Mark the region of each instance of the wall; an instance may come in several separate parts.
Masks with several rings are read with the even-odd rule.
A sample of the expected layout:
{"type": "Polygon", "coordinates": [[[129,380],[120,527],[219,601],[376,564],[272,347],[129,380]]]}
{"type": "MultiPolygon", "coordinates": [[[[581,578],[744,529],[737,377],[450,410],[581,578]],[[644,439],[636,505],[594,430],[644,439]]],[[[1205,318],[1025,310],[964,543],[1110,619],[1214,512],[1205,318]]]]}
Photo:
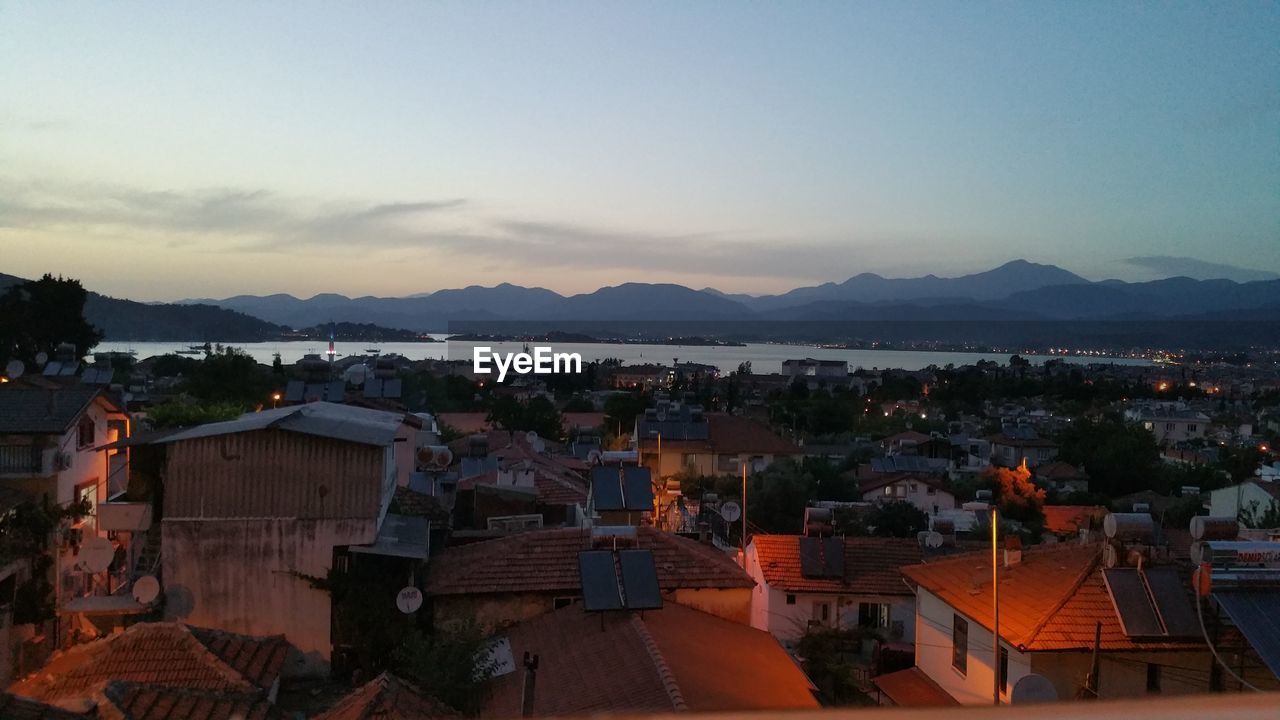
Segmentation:
{"type": "Polygon", "coordinates": [[[312,587],[301,575],[324,578],[331,566],[334,546],[372,543],[377,531],[372,517],[367,520],[236,519],[232,520],[163,520],[162,525],[162,570],[166,617],[194,625],[253,635],[283,634],[303,655],[302,665],[291,670],[302,675],[323,673],[330,656],[330,600],[327,592],[312,587]]]}
{"type": "MultiPolygon", "coordinates": [[[[952,666],[953,628],[953,608],[922,587],[917,590],[915,631],[917,666],[961,704],[991,704],[994,679],[992,633],[968,617],[968,651],[966,672],[962,674],[952,666]]],[[[1031,672],[1031,661],[1028,655],[1009,648],[1008,686],[1010,690],[1017,680],[1031,672]]],[[[1007,700],[1007,691],[1001,696],[1007,700]]]]}
{"type": "Polygon", "coordinates": [[[1237,517],[1241,509],[1250,509],[1253,503],[1257,503],[1257,515],[1265,513],[1273,500],[1272,496],[1265,492],[1254,482],[1247,482],[1233,486],[1212,491],[1210,495],[1211,499],[1210,515],[1217,517],[1237,517]]]}
{"type": "Polygon", "coordinates": [[[930,515],[936,514],[933,507],[937,506],[938,511],[954,510],[957,506],[954,496],[948,492],[934,489],[934,494],[929,494],[930,486],[924,482],[904,479],[883,488],[879,488],[864,495],[863,500],[869,502],[886,502],[892,500],[904,500],[910,502],[913,506],[930,515]],[[886,488],[893,488],[895,493],[891,496],[885,494],[886,488]]]}

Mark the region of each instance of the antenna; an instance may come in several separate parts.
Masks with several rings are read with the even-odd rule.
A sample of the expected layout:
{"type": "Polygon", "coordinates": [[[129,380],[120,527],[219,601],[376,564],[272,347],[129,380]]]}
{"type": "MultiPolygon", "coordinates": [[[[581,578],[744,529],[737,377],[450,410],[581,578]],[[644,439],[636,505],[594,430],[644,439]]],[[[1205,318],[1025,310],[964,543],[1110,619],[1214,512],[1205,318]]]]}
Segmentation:
{"type": "Polygon", "coordinates": [[[115,549],[111,542],[102,537],[94,537],[87,540],[81,547],[79,554],[79,562],[88,572],[95,573],[106,571],[115,557],[115,549]]]}
{"type": "Polygon", "coordinates": [[[148,575],[140,576],[133,584],[132,591],[133,598],[141,605],[148,605],[157,599],[160,593],[161,588],[159,582],[154,576],[148,575]]]}

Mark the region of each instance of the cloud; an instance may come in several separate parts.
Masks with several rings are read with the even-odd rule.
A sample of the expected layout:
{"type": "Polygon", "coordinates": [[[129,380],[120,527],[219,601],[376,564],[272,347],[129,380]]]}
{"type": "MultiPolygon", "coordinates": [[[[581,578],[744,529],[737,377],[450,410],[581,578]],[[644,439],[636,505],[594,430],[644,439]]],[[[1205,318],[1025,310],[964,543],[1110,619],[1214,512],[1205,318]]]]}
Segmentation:
{"type": "Polygon", "coordinates": [[[1280,273],[1205,261],[1194,258],[1174,256],[1141,256],[1124,259],[1124,263],[1146,270],[1161,277],[1174,277],[1183,276],[1201,280],[1212,279],[1227,279],[1241,282],[1280,279],[1280,273]]]}
{"type": "MultiPolygon", "coordinates": [[[[426,199],[370,202],[353,199],[327,200],[285,197],[264,189],[153,190],[119,186],[13,182],[0,177],[0,227],[83,234],[107,234],[133,243],[154,242],[199,252],[304,255],[345,257],[390,251],[398,262],[415,255],[422,261],[509,272],[517,282],[519,272],[534,269],[590,273],[604,271],[634,272],[638,279],[696,274],[710,277],[818,280],[857,263],[844,238],[769,238],[715,231],[664,233],[587,226],[554,220],[490,215],[464,198],[426,199]]],[[[890,247],[901,238],[858,238],[859,252],[877,244],[890,247]]]]}

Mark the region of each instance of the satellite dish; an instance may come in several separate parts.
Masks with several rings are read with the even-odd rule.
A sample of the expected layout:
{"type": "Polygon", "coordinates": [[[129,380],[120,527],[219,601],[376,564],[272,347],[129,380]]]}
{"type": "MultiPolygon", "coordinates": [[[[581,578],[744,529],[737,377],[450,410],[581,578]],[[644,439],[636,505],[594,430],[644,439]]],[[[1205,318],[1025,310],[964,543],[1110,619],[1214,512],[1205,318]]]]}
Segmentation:
{"type": "Polygon", "coordinates": [[[721,505],[719,511],[722,517],[728,522],[734,522],[741,518],[742,514],[741,508],[739,504],[729,500],[721,505]]]}
{"type": "Polygon", "coordinates": [[[107,570],[115,556],[115,548],[109,540],[101,537],[94,537],[84,542],[79,551],[79,562],[87,571],[95,573],[107,570]]]}
{"type": "Polygon", "coordinates": [[[48,356],[47,352],[41,351],[36,354],[35,359],[36,364],[40,367],[42,367],[47,364],[48,360],[48,356]]]}
{"type": "Polygon", "coordinates": [[[1105,568],[1113,568],[1120,564],[1120,557],[1118,552],[1113,545],[1108,544],[1103,546],[1103,563],[1105,568]]]}
{"type": "Polygon", "coordinates": [[[528,431],[525,436],[526,440],[531,444],[535,443],[538,439],[538,434],[534,431],[528,431]]]}
{"type": "Polygon", "coordinates": [[[587,463],[590,465],[597,465],[602,463],[602,453],[598,450],[591,450],[587,455],[587,463]]]}
{"type": "Polygon", "coordinates": [[[942,547],[944,540],[943,536],[940,532],[930,531],[925,535],[925,547],[932,549],[936,549],[942,547]]]}
{"type": "Polygon", "coordinates": [[[1055,702],[1059,699],[1057,690],[1049,679],[1042,675],[1032,673],[1023,677],[1015,683],[1010,693],[1010,704],[1025,704],[1055,702]]]}
{"type": "Polygon", "coordinates": [[[25,371],[25,367],[22,361],[17,359],[13,359],[6,365],[5,374],[11,379],[16,379],[22,376],[25,371]]]}
{"type": "Polygon", "coordinates": [[[396,597],[396,603],[397,607],[402,613],[407,615],[415,613],[423,605],[423,597],[421,592],[418,588],[411,586],[406,586],[399,591],[396,597]]]}
{"type": "Polygon", "coordinates": [[[132,591],[133,598],[141,605],[148,605],[154,601],[159,595],[161,589],[159,582],[154,576],[148,575],[140,576],[133,584],[132,591]]]}

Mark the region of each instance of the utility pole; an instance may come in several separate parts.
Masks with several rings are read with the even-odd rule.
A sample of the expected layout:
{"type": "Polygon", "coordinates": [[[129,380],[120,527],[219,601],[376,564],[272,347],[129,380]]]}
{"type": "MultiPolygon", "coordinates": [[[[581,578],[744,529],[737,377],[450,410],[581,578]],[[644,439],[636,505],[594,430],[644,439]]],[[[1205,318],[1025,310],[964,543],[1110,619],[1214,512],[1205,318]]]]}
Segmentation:
{"type": "Polygon", "coordinates": [[[998,508],[993,505],[991,511],[991,528],[993,600],[993,705],[1000,705],[1001,680],[1000,675],[1000,642],[999,627],[998,550],[997,545],[998,523],[998,508]]]}
{"type": "Polygon", "coordinates": [[[741,542],[743,563],[743,567],[746,567],[747,522],[747,462],[742,463],[742,511],[741,542]]]}

